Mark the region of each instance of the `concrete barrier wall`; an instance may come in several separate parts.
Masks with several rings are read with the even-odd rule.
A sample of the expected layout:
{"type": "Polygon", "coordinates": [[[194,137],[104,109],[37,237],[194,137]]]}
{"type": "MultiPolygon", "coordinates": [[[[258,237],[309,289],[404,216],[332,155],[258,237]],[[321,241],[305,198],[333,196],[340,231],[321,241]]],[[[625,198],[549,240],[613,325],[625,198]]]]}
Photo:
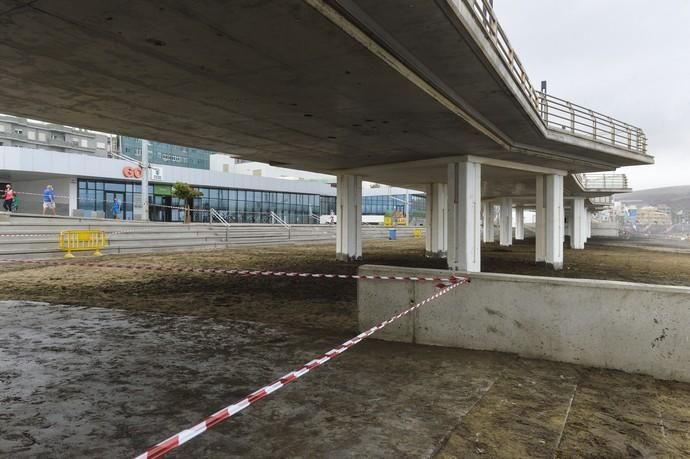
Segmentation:
{"type": "MultiPolygon", "coordinates": [[[[515,353],[526,357],[553,360],[651,375],[663,379],[690,381],[690,288],[608,281],[551,278],[498,274],[481,273],[473,275],[471,284],[459,287],[374,335],[377,339],[515,353]]],[[[431,282],[397,282],[362,280],[358,284],[359,325],[362,330],[433,294],[436,289],[431,282]]],[[[363,265],[359,274],[430,275],[448,277],[449,271],[363,265]]]]}
{"type": "Polygon", "coordinates": [[[596,222],[592,224],[592,237],[611,237],[615,238],[619,237],[622,229],[617,223],[613,222],[596,222]]]}

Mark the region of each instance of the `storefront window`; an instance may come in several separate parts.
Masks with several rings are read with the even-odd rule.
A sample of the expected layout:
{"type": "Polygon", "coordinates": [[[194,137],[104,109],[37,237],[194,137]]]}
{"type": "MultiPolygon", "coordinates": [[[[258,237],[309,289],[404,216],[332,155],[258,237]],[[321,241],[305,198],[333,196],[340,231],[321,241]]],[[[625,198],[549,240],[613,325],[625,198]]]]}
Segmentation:
{"type": "MultiPolygon", "coordinates": [[[[309,214],[326,215],[335,210],[336,198],[332,196],[324,196],[296,193],[198,187],[203,196],[194,200],[192,217],[194,222],[209,222],[209,209],[213,208],[227,217],[229,222],[263,223],[270,222],[270,213],[274,212],[291,224],[313,222],[309,214]]],[[[101,181],[78,179],[78,208],[90,212],[98,212],[107,217],[111,217],[113,200],[116,195],[121,205],[120,218],[131,219],[140,218],[141,208],[141,185],[135,182],[101,181]]],[[[149,185],[149,217],[151,221],[169,221],[180,222],[184,220],[184,202],[172,195],[172,184],[156,183],[149,185]]]]}

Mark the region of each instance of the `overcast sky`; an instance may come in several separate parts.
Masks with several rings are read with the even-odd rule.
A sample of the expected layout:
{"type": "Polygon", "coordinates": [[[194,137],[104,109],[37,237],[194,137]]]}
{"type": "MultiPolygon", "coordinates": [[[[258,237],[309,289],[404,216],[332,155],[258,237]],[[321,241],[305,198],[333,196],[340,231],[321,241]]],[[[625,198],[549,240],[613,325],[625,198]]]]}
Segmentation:
{"type": "Polygon", "coordinates": [[[619,169],[627,174],[634,189],[690,184],[690,0],[559,0],[494,0],[494,9],[511,43],[527,70],[533,85],[538,89],[541,80],[548,80],[548,93],[640,127],[646,132],[649,142],[648,150],[656,159],[654,166],[639,166],[619,169]]]}

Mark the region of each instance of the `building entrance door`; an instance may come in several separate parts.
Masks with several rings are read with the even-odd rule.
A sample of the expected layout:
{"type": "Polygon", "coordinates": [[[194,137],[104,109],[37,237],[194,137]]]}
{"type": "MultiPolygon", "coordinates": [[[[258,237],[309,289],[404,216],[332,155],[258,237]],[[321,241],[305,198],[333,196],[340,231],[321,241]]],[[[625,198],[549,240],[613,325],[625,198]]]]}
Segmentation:
{"type": "Polygon", "coordinates": [[[124,194],[110,191],[105,191],[104,195],[105,199],[104,205],[105,217],[109,219],[116,218],[113,211],[115,198],[117,197],[119,204],[119,209],[117,215],[117,219],[122,219],[124,214],[125,204],[124,198],[124,194]]]}
{"type": "Polygon", "coordinates": [[[171,222],[172,220],[172,208],[171,210],[172,202],[172,197],[170,196],[163,196],[162,198],[162,202],[163,206],[162,211],[163,221],[167,222],[171,222]]]}

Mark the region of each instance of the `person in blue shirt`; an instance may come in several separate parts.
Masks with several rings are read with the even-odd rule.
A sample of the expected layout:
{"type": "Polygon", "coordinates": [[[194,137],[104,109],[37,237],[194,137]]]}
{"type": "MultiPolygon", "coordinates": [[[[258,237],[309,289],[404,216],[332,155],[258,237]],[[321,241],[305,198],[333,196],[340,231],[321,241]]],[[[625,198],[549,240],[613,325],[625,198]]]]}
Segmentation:
{"type": "Polygon", "coordinates": [[[117,197],[115,196],[113,200],[112,208],[113,216],[114,220],[119,218],[120,207],[120,203],[117,197]]]}
{"type": "Polygon", "coordinates": [[[43,192],[43,215],[45,215],[48,209],[52,210],[54,217],[56,214],[55,198],[54,191],[52,185],[47,185],[43,192]]]}

